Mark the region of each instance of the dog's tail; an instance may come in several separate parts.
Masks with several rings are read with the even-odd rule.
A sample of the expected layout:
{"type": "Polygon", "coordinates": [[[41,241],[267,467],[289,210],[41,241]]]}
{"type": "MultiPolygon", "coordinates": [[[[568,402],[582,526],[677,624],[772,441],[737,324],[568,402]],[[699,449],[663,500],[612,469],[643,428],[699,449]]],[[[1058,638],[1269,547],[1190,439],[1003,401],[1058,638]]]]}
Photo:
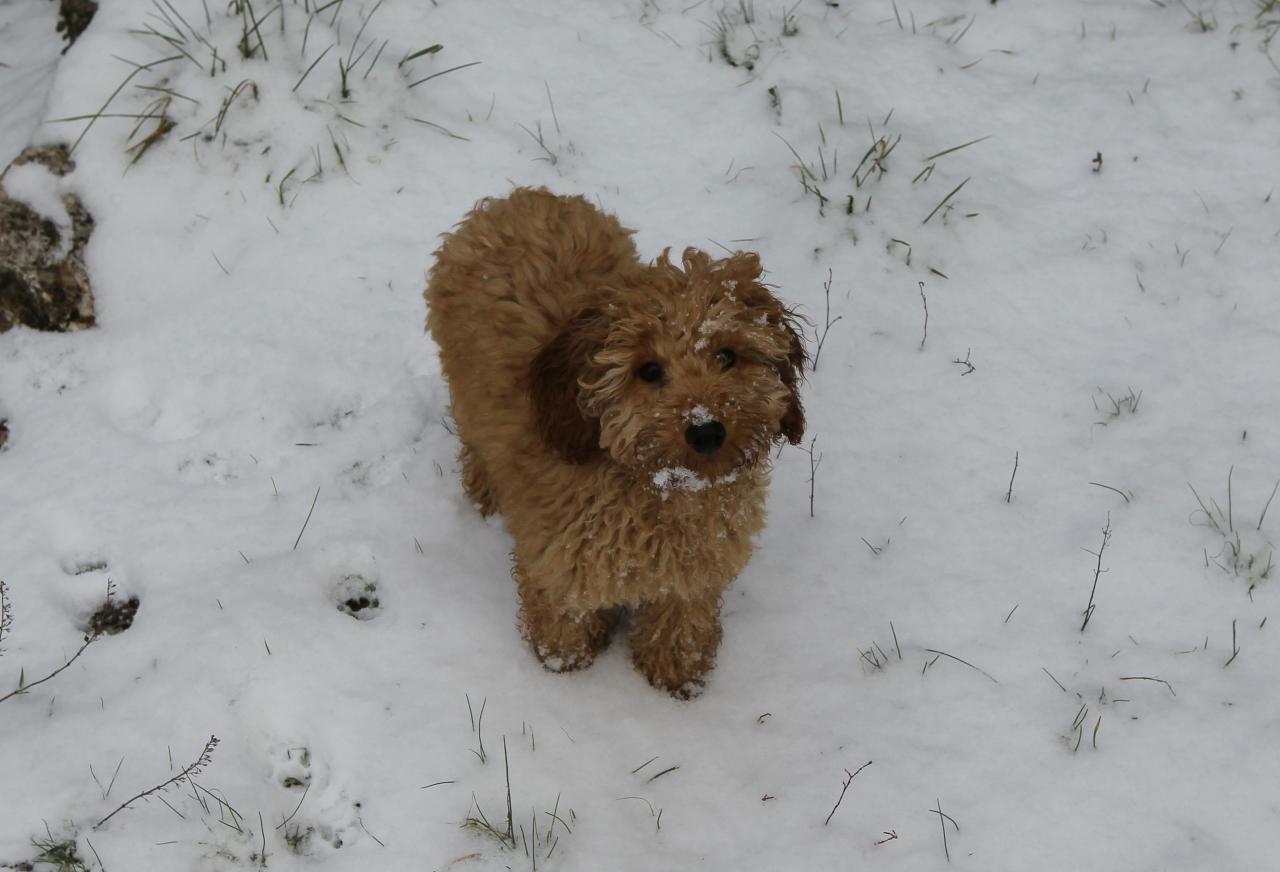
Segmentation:
{"type": "Polygon", "coordinates": [[[637,253],[631,237],[633,231],[622,226],[615,217],[602,211],[580,195],[559,196],[543,188],[518,188],[505,198],[487,198],[479,202],[465,223],[484,224],[494,255],[503,260],[503,252],[516,255],[539,274],[528,276],[539,284],[603,277],[637,263],[637,253]]]}
{"type": "Polygon", "coordinates": [[[467,324],[474,341],[484,341],[482,335],[525,346],[529,358],[599,293],[599,289],[639,264],[630,230],[580,196],[558,196],[542,188],[517,188],[506,197],[482,199],[452,233],[446,234],[436,256],[426,294],[429,306],[428,327],[441,343],[449,341],[436,328],[441,319],[467,324]]]}

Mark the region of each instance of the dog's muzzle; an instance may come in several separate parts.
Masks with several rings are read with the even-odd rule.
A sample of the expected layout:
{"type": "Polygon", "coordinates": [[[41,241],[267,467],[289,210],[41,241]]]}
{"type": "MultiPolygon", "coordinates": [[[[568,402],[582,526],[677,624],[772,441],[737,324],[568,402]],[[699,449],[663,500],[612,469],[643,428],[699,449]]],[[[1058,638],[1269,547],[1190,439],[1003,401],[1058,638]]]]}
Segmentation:
{"type": "Polygon", "coordinates": [[[724,426],[717,420],[690,426],[685,431],[686,442],[697,452],[707,455],[712,455],[724,444],[726,433],[724,426]]]}

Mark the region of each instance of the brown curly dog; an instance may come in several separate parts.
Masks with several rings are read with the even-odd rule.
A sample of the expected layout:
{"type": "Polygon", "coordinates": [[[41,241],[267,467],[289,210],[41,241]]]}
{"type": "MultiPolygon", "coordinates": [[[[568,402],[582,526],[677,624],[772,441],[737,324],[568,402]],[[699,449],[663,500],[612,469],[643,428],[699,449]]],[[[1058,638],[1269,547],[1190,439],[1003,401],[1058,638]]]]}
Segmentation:
{"type": "Polygon", "coordinates": [[[720,597],[747,562],[763,521],[770,448],[780,440],[800,441],[805,421],[797,390],[806,356],[794,316],[760,283],[761,267],[755,254],[738,253],[721,261],[687,248],[678,267],[665,253],[653,264],[640,263],[628,230],[579,196],[561,197],[544,190],[517,189],[504,199],[483,199],[439,248],[426,291],[429,330],[438,345],[460,440],[463,488],[484,514],[503,514],[513,539],[522,632],[543,664],[556,672],[584,668],[607,645],[614,623],[629,609],[633,662],[652,684],[685,699],[699,692],[720,643],[720,597]]]}

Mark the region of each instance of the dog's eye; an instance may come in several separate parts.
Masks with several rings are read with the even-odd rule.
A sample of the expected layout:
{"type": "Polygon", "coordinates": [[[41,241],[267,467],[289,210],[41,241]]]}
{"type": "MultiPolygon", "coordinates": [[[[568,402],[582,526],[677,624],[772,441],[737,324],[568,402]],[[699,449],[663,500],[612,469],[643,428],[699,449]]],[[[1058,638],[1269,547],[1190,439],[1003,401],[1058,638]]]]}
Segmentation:
{"type": "Polygon", "coordinates": [[[736,353],[732,350],[727,348],[721,350],[716,353],[715,358],[721,365],[722,369],[726,370],[734,366],[736,359],[736,353]]]}
{"type": "Polygon", "coordinates": [[[636,373],[639,378],[645,382],[654,383],[660,382],[663,377],[663,369],[659,364],[653,361],[650,361],[643,364],[637,369],[636,373]]]}

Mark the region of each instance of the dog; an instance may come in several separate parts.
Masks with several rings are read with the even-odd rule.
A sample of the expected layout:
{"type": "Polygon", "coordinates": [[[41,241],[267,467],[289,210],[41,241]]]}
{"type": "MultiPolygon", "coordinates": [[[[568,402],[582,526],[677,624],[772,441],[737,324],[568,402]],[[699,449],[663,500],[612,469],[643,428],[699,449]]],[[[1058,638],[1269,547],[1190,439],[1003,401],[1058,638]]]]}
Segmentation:
{"type": "Polygon", "coordinates": [[[754,536],[762,529],[771,448],[782,440],[798,444],[804,433],[804,414],[799,391],[807,356],[797,316],[763,286],[758,256],[743,252],[718,260],[690,247],[674,265],[668,249],[653,263],[640,262],[629,230],[580,196],[558,196],[544,189],[518,188],[504,198],[485,198],[442,240],[426,285],[427,329],[437,344],[459,439],[462,487],[484,515],[502,514],[514,542],[512,573],[520,596],[519,628],[544,666],[556,672],[585,668],[605,648],[619,619],[629,613],[633,663],[652,685],[685,700],[701,692],[721,639],[721,596],[749,560],[754,536]]]}

